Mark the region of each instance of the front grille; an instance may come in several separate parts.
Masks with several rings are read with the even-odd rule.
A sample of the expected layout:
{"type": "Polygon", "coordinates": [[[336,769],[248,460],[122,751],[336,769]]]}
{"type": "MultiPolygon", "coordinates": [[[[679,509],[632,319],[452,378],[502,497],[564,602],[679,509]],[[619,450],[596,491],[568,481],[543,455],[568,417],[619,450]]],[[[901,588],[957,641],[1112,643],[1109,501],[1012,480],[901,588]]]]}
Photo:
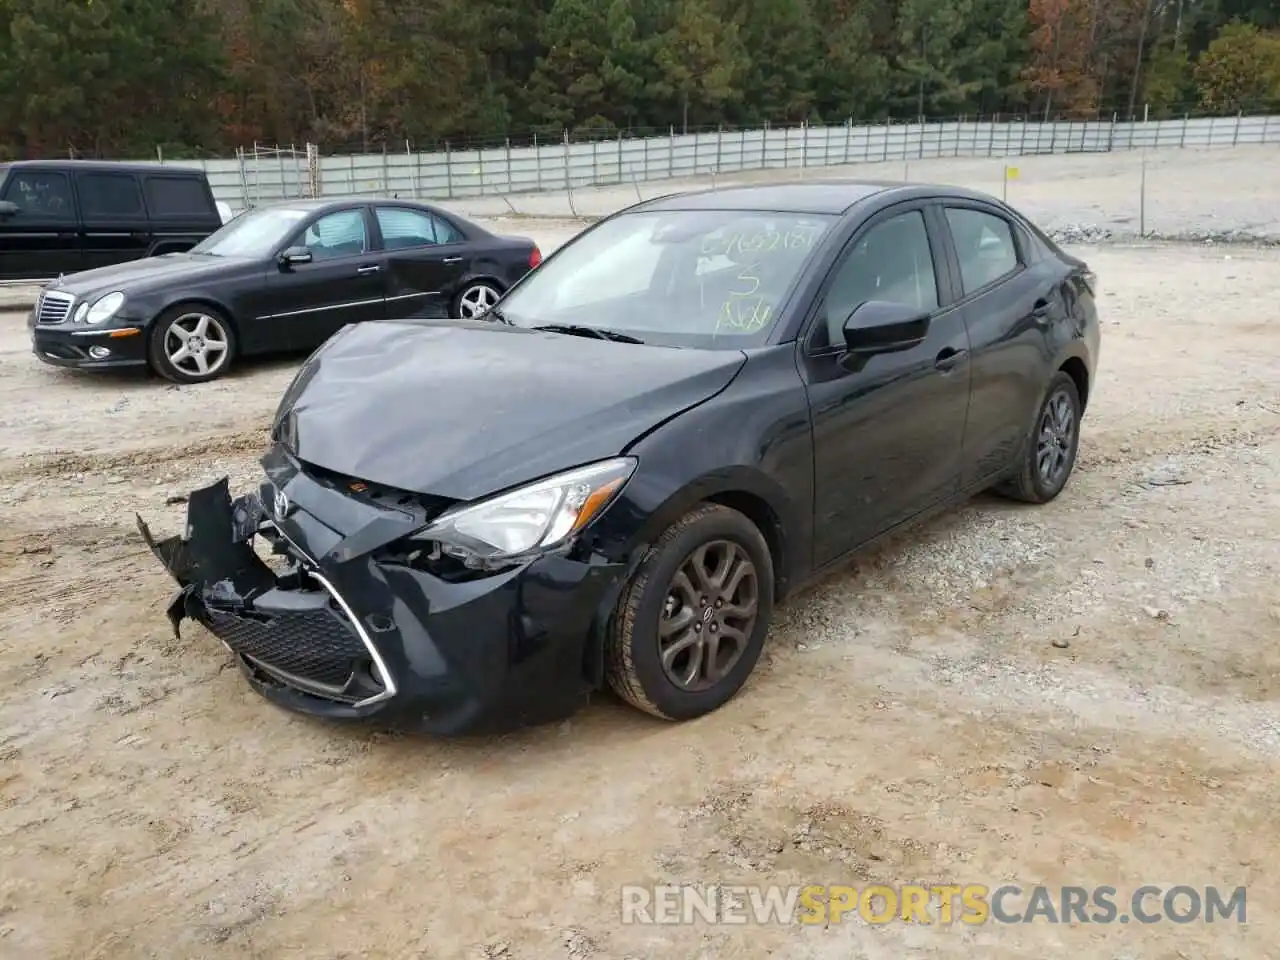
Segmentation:
{"type": "Polygon", "coordinates": [[[37,309],[37,318],[39,323],[46,324],[55,324],[64,322],[69,316],[75,301],[74,297],[67,294],[50,291],[45,291],[40,294],[37,309]]]}
{"type": "Polygon", "coordinates": [[[268,669],[337,691],[344,689],[358,665],[369,662],[368,652],[343,615],[334,609],[318,609],[246,616],[210,609],[208,625],[212,632],[234,651],[255,661],[268,669]]]}

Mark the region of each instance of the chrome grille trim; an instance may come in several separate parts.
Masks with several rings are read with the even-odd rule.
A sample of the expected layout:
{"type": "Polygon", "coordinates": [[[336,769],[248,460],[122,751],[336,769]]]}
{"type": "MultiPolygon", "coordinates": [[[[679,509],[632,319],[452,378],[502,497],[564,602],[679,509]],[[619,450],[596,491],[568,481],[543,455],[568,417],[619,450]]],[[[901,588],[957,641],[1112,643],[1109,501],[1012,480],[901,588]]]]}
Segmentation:
{"type": "MultiPolygon", "coordinates": [[[[353,704],[356,708],[369,706],[394,697],[398,692],[398,687],[389,669],[365,628],[353,610],[331,582],[318,572],[312,563],[303,562],[309,576],[316,580],[332,598],[347,618],[352,628],[368,652],[378,675],[377,679],[382,683],[384,688],[382,692],[353,704]]],[[[274,521],[266,520],[294,550],[300,562],[308,555],[274,521]]]]}
{"type": "Polygon", "coordinates": [[[64,322],[70,318],[72,309],[75,303],[75,296],[55,291],[42,291],[37,302],[37,321],[42,324],[56,324],[64,322]]]}

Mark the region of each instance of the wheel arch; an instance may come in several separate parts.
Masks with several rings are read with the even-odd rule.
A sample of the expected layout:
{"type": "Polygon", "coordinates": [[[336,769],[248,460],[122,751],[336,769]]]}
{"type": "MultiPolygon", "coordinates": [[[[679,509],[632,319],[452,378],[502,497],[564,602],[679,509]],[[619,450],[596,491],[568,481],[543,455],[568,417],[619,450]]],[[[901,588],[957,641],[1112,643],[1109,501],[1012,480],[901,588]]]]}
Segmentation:
{"type": "Polygon", "coordinates": [[[791,593],[798,564],[796,538],[788,533],[787,518],[790,512],[786,499],[769,478],[749,468],[738,467],[695,479],[671,495],[652,511],[640,530],[626,546],[627,569],[619,584],[603,600],[594,617],[590,638],[584,650],[584,673],[588,681],[598,689],[604,682],[604,647],[608,632],[612,627],[618,599],[655,542],[667,528],[701,504],[714,504],[730,508],[744,515],[760,532],[768,548],[773,567],[774,603],[784,600],[791,593]]]}

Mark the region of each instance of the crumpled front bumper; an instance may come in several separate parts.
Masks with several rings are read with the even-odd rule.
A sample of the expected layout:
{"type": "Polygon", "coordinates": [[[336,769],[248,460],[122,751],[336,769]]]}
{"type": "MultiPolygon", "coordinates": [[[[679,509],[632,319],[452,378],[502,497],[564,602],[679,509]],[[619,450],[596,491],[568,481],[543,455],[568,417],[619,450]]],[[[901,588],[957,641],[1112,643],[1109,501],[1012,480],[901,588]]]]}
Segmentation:
{"type": "Polygon", "coordinates": [[[185,618],[199,621],[233,653],[254,689],[282,707],[331,719],[375,721],[381,725],[444,734],[499,731],[565,717],[581,706],[600,681],[597,658],[599,638],[628,572],[625,566],[592,557],[546,556],[474,580],[449,580],[386,558],[377,546],[410,531],[412,517],[342,496],[294,468],[283,472],[264,457],[270,479],[257,491],[232,500],[226,479],[189,494],[186,526],[182,534],[157,541],[140,516],[137,525],[149,548],[179,585],[167,608],[176,634],[185,618]],[[268,564],[253,546],[257,538],[270,545],[280,562],[268,564]],[[266,506],[281,492],[290,506],[282,518],[266,506]]]}
{"type": "Polygon", "coordinates": [[[271,529],[260,491],[231,500],[226,478],[190,494],[185,532],[157,542],[140,516],[136,522],[150,549],[180,586],[168,605],[167,614],[177,636],[184,618],[196,619],[222,641],[254,678],[347,706],[359,712],[395,696],[398,688],[367,630],[329,580],[317,569],[307,569],[298,556],[289,557],[283,570],[272,569],[255,551],[252,538],[271,529]]]}

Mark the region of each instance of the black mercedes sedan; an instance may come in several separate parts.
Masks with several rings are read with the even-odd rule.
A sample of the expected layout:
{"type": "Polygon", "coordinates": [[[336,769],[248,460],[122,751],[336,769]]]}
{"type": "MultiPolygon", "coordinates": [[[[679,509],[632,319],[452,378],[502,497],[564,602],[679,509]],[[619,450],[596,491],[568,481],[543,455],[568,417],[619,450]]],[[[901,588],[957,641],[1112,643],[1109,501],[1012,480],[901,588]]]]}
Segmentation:
{"type": "Polygon", "coordinates": [[[844,182],[723,189],[648,200],[589,227],[516,284],[482,320],[391,320],[348,326],[311,356],[280,400],[260,487],[232,499],[227,479],[191,494],[184,534],[157,541],[138,517],[143,538],[180,586],[167,611],[175,629],[192,617],[225,643],[256,690],[282,706],[324,717],[362,719],[442,733],[501,729],[565,716],[603,686],[657,717],[684,721],[717,709],[739,691],[758,662],[775,604],[861,547],[988,488],[1040,505],[1060,495],[1072,471],[1099,350],[1094,274],[1017,212],[989,196],[952,187],[844,182]]]}
{"type": "Polygon", "coordinates": [[[48,364],[76,368],[146,367],[177,383],[197,383],[223,376],[238,355],[313,349],[347,324],[366,320],[410,317],[471,318],[486,312],[507,289],[541,261],[541,252],[531,239],[498,236],[456,214],[425,204],[399,200],[348,199],[287,202],[255,209],[233,219],[188,252],[163,255],[70,274],[44,287],[28,319],[34,354],[48,364]]]}

